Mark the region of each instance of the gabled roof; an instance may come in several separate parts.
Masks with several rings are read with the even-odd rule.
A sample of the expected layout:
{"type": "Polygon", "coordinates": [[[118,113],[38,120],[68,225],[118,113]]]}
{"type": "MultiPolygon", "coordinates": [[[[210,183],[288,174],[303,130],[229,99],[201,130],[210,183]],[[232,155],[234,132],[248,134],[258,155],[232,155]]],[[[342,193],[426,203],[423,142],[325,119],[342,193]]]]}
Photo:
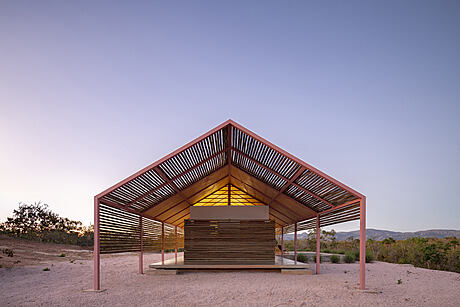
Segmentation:
{"type": "Polygon", "coordinates": [[[341,222],[359,218],[353,211],[364,196],[356,191],[297,158],[233,121],[229,120],[215,128],[101,193],[95,197],[104,204],[140,214],[150,218],[178,226],[183,226],[183,220],[189,217],[190,206],[229,184],[270,206],[270,218],[274,220],[278,227],[291,225],[296,222],[305,221],[299,224],[304,229],[310,227],[310,220],[323,212],[329,223],[341,222]]]}

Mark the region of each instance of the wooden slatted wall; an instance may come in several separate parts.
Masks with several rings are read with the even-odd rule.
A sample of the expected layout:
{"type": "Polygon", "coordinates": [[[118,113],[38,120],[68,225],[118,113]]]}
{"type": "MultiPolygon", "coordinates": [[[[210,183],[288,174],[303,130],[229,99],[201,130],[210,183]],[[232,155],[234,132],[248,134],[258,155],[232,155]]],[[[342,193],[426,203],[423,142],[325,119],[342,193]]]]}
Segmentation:
{"type": "MultiPolygon", "coordinates": [[[[126,252],[136,252],[140,250],[139,216],[135,214],[127,212],[123,210],[100,204],[100,209],[99,213],[100,219],[100,249],[102,254],[126,252]]],[[[143,251],[160,251],[162,246],[161,239],[161,222],[156,221],[143,217],[143,251]]],[[[175,247],[175,231],[173,225],[165,224],[165,250],[173,250],[175,247]]],[[[178,228],[177,237],[178,235],[178,248],[183,248],[184,244],[183,236],[183,230],[178,228]]]]}
{"type": "Polygon", "coordinates": [[[274,221],[233,221],[223,220],[215,221],[193,220],[185,220],[184,264],[275,264],[275,256],[274,251],[276,242],[275,239],[275,226],[274,221]]]}

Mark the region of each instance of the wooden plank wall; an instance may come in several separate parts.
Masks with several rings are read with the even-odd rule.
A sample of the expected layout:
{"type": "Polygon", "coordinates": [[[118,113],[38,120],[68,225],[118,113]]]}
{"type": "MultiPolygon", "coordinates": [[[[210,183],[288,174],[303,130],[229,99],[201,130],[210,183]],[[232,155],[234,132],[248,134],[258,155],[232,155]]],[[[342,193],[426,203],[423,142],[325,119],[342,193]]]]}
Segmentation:
{"type": "MultiPolygon", "coordinates": [[[[101,254],[128,252],[136,252],[140,250],[139,216],[135,214],[116,208],[111,207],[100,203],[99,211],[100,221],[100,250],[101,254]]],[[[162,246],[161,229],[161,222],[156,221],[143,217],[143,251],[160,251],[162,246]]],[[[173,250],[175,247],[175,234],[173,225],[165,224],[165,250],[173,250]]],[[[183,248],[183,230],[178,227],[178,248],[183,248]]]]}
{"type": "Polygon", "coordinates": [[[199,220],[185,220],[184,259],[184,264],[275,264],[275,226],[274,221],[246,221],[224,220],[213,221],[199,220]]]}

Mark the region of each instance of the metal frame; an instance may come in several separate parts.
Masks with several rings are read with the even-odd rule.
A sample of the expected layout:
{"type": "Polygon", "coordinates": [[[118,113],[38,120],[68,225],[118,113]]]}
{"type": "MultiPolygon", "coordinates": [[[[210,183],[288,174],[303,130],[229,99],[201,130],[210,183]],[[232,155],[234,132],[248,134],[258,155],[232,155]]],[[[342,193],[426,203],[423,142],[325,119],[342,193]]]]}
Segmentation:
{"type": "Polygon", "coordinates": [[[320,252],[320,220],[319,215],[317,215],[316,220],[316,274],[320,274],[320,252]]]}
{"type": "Polygon", "coordinates": [[[139,273],[142,274],[143,274],[143,229],[142,220],[142,216],[139,216],[139,222],[140,244],[139,261],[139,273]]]}
{"type": "MultiPolygon", "coordinates": [[[[365,289],[365,256],[366,198],[367,197],[287,152],[233,121],[228,120],[185,145],[100,193],[94,197],[94,289],[100,289],[100,258],[99,203],[139,215],[141,225],[143,217],[162,223],[162,260],[164,264],[164,225],[167,220],[175,227],[175,256],[177,262],[177,227],[183,224],[183,220],[189,215],[188,208],[193,205],[191,198],[226,178],[240,180],[232,174],[232,166],[261,182],[271,189],[277,190],[276,195],[270,197],[256,187],[252,187],[248,182],[241,182],[268,199],[268,204],[272,206],[270,216],[282,230],[282,255],[284,244],[284,232],[294,226],[295,238],[295,257],[297,253],[297,231],[317,227],[317,274],[320,270],[319,260],[320,244],[320,224],[324,226],[360,218],[360,288],[365,289]],[[227,175],[208,183],[198,191],[184,194],[184,190],[225,166],[229,167],[227,175]],[[149,211],[174,195],[178,195],[182,200],[163,209],[154,216],[149,215],[149,211]],[[290,205],[277,200],[282,194],[294,203],[311,209],[312,214],[302,213],[290,205]],[[175,159],[189,159],[190,155],[196,155],[185,162],[181,162],[180,171],[168,171],[175,159]],[[156,219],[178,205],[184,205],[184,208],[161,220],[156,219]],[[214,144],[216,136],[223,137],[215,147],[205,149],[203,144],[214,144]],[[146,182],[153,171],[159,179],[154,183],[146,182]],[[354,209],[359,202],[359,213],[354,209]],[[226,154],[224,162],[220,159],[226,154]],[[310,223],[313,218],[317,223],[310,223]],[[153,204],[147,201],[153,199],[153,204]],[[203,167],[209,171],[204,172],[203,167]]],[[[139,272],[143,274],[143,236],[141,227],[139,262],[139,272]]]]}
{"type": "Polygon", "coordinates": [[[296,265],[297,263],[297,223],[294,223],[294,230],[295,228],[294,233],[294,261],[296,265]]]}

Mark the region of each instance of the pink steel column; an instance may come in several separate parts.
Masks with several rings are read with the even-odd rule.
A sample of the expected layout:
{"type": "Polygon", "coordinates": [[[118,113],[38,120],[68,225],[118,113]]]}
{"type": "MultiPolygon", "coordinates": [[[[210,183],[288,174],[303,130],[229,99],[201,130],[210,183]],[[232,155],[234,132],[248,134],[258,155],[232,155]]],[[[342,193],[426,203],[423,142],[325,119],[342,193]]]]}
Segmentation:
{"type": "Polygon", "coordinates": [[[177,255],[178,247],[177,232],[177,226],[175,226],[175,264],[177,264],[177,255]]]}
{"type": "Polygon", "coordinates": [[[100,241],[99,218],[99,201],[97,197],[94,197],[94,251],[93,255],[94,259],[94,290],[100,290],[100,241]]]}
{"type": "Polygon", "coordinates": [[[162,252],[161,250],[162,256],[162,265],[164,265],[164,250],[165,244],[164,240],[165,242],[164,227],[164,222],[162,222],[162,241],[161,239],[162,245],[162,252]]]}
{"type": "Polygon", "coordinates": [[[363,290],[365,289],[365,267],[366,245],[366,197],[363,197],[360,202],[360,289],[363,290]]]}
{"type": "Polygon", "coordinates": [[[284,227],[281,227],[281,257],[284,258],[284,227]]]}
{"type": "Polygon", "coordinates": [[[140,245],[139,262],[139,274],[143,274],[143,229],[142,220],[142,216],[139,216],[140,237],[140,245]]]}
{"type": "Polygon", "coordinates": [[[316,220],[316,274],[319,274],[320,272],[320,218],[318,213],[316,220]]]}
{"type": "Polygon", "coordinates": [[[297,221],[294,225],[295,232],[294,233],[294,261],[296,265],[297,263],[297,221]]]}

